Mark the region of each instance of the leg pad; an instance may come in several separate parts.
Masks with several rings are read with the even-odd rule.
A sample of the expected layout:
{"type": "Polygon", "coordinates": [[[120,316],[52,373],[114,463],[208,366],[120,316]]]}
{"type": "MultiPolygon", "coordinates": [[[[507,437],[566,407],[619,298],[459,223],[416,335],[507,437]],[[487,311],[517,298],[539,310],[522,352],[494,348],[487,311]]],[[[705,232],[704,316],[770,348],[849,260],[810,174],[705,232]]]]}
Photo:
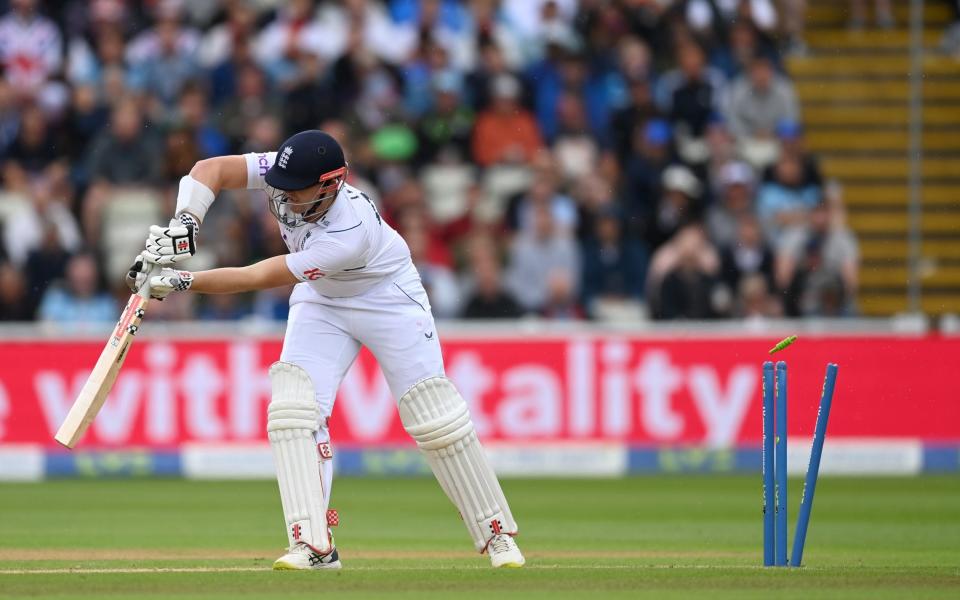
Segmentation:
{"type": "Polygon", "coordinates": [[[331,549],[327,528],[327,503],[320,472],[320,459],[315,438],[320,416],[312,383],[307,373],[300,367],[291,363],[277,362],[272,365],[269,372],[272,386],[272,399],[268,408],[267,431],[275,462],[289,545],[304,543],[320,554],[328,553],[331,549]]]}
{"type": "Polygon", "coordinates": [[[498,481],[477,438],[467,405],[451,382],[443,376],[422,381],[406,392],[400,400],[399,407],[401,420],[406,430],[414,439],[426,458],[443,490],[458,509],[478,551],[484,551],[490,539],[500,533],[516,534],[517,527],[498,481]]]}

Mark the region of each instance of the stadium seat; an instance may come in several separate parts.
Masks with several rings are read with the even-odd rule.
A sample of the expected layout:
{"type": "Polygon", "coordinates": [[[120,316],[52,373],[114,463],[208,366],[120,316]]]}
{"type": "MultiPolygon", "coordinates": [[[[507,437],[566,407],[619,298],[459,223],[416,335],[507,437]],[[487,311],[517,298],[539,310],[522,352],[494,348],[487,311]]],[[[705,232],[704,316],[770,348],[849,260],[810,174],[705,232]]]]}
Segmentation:
{"type": "Polygon", "coordinates": [[[525,166],[515,165],[499,165],[488,169],[482,178],[482,185],[484,196],[481,205],[478,209],[478,217],[484,220],[491,221],[497,220],[503,215],[507,202],[510,197],[527,189],[531,183],[532,175],[530,169],[525,166]]]}
{"type": "Polygon", "coordinates": [[[423,170],[421,179],[425,189],[429,208],[431,215],[436,222],[443,223],[457,218],[463,215],[467,207],[467,194],[473,182],[475,175],[473,168],[466,165],[432,165],[423,170]]]}

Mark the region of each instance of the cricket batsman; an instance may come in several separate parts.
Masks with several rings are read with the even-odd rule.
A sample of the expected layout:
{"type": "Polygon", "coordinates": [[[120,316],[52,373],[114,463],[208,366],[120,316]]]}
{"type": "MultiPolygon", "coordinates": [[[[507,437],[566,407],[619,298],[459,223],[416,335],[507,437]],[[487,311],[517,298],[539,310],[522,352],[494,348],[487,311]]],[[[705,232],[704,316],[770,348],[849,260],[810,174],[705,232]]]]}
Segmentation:
{"type": "Polygon", "coordinates": [[[311,130],[292,135],[277,151],[220,157],[199,161],[180,182],[175,216],[168,227],[152,226],[143,253],[137,257],[126,279],[134,292],[149,280],[150,296],[161,300],[172,292],[189,290],[206,294],[241,293],[295,284],[290,300],[290,312],[280,359],[270,367],[272,397],[267,410],[267,432],[275,463],[289,549],[272,566],[279,570],[334,569],[342,567],[327,521],[333,474],[329,419],[340,382],[364,345],[376,358],[397,402],[402,424],[420,448],[444,492],[458,510],[478,551],[488,553],[493,567],[521,567],[525,560],[513,538],[518,529],[499,483],[478,440],[467,404],[446,376],[430,304],[404,239],[385,222],[365,192],[346,184],[348,165],[339,142],[323,131],[311,130]],[[189,272],[174,267],[194,254],[199,227],[220,189],[263,189],[289,252],[245,267],[189,272]]]}

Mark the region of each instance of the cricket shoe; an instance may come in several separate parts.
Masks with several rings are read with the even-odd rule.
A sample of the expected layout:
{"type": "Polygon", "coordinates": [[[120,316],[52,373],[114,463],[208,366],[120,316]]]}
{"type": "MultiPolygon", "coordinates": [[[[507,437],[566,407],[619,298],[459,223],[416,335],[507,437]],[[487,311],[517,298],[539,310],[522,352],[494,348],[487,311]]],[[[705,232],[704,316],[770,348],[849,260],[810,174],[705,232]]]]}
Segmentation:
{"type": "Polygon", "coordinates": [[[298,543],[289,549],[288,553],[277,559],[273,564],[273,570],[301,570],[324,569],[338,569],[342,567],[336,547],[329,553],[324,555],[319,554],[305,544],[298,543]]]}
{"type": "Polygon", "coordinates": [[[505,567],[510,568],[520,568],[525,564],[525,560],[518,546],[511,535],[501,533],[493,537],[489,542],[487,547],[487,551],[490,557],[492,567],[497,568],[505,567]]]}

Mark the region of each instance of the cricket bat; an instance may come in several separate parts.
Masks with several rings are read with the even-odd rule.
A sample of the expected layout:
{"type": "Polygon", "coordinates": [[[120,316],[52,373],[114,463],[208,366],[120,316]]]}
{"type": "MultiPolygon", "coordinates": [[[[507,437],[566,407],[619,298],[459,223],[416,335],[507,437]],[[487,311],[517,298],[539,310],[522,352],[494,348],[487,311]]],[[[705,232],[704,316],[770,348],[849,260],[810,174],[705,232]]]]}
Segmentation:
{"type": "Polygon", "coordinates": [[[100,410],[113,386],[136,335],[150,298],[149,291],[149,279],[157,268],[155,265],[147,274],[147,278],[139,292],[131,295],[114,329],[92,371],[55,436],[55,440],[67,448],[72,449],[83,436],[100,410]]]}

